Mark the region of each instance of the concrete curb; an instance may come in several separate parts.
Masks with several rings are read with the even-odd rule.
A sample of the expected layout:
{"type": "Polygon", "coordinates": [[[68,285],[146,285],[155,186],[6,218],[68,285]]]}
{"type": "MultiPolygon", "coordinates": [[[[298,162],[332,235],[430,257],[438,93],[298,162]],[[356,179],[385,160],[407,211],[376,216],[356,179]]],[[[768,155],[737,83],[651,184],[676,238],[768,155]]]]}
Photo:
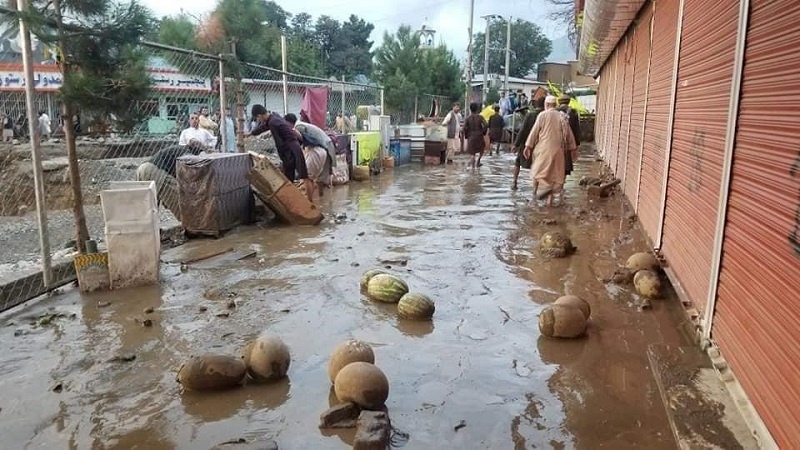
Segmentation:
{"type": "MultiPolygon", "coordinates": [[[[45,286],[42,271],[37,271],[6,282],[0,285],[0,313],[17,306],[67,284],[77,280],[72,258],[53,261],[52,267],[53,275],[53,282],[51,286],[45,286]]],[[[166,228],[162,228],[160,232],[162,244],[166,241],[175,245],[167,245],[167,249],[181,244],[178,238],[182,232],[182,227],[179,223],[166,228]]]]}

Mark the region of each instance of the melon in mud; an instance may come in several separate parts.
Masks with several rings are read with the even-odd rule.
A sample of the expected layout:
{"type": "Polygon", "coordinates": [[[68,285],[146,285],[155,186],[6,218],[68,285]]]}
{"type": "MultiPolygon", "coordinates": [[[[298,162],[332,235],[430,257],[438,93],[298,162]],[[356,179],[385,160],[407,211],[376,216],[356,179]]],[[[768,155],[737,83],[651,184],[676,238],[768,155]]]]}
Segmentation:
{"type": "Polygon", "coordinates": [[[648,270],[639,270],[634,277],[634,285],[637,293],[642,296],[648,298],[656,298],[660,296],[661,288],[661,281],[659,277],[655,272],[648,270]]]}
{"type": "Polygon", "coordinates": [[[626,263],[626,269],[634,273],[643,270],[647,270],[656,271],[659,267],[658,260],[652,254],[645,252],[641,252],[631,255],[626,263]]]}
{"type": "Polygon", "coordinates": [[[574,253],[576,249],[569,238],[564,233],[556,231],[544,233],[540,240],[540,251],[546,256],[554,258],[561,258],[574,253]]]}
{"type": "Polygon", "coordinates": [[[375,276],[381,274],[386,274],[389,273],[381,269],[372,269],[363,273],[360,280],[360,286],[362,291],[366,291],[369,281],[375,276]]]}
{"type": "Polygon", "coordinates": [[[291,360],[289,348],[281,339],[276,336],[267,334],[259,337],[252,342],[246,345],[243,352],[243,359],[247,367],[247,371],[252,378],[257,381],[274,381],[285,377],[288,371],[291,360]]]}
{"type": "Polygon", "coordinates": [[[416,293],[407,293],[400,298],[397,307],[399,316],[404,319],[417,320],[427,320],[431,319],[435,311],[435,304],[430,298],[422,294],[416,293]]]}
{"type": "Polygon", "coordinates": [[[557,299],[553,304],[560,305],[567,305],[574,306],[580,309],[583,313],[585,318],[588,320],[591,314],[591,308],[588,302],[581,298],[577,296],[573,295],[566,295],[557,299]]]}
{"type": "Polygon", "coordinates": [[[379,274],[372,277],[368,283],[367,288],[367,294],[369,298],[376,301],[386,303],[398,303],[401,297],[408,293],[409,289],[407,284],[402,280],[394,275],[386,274],[379,274]]]}
{"type": "Polygon", "coordinates": [[[202,391],[229,389],[240,385],[245,378],[247,369],[243,361],[227,355],[205,354],[198,356],[193,356],[180,367],[176,379],[183,387],[189,390],[202,391]]]}
{"type": "Polygon", "coordinates": [[[357,340],[349,340],[337,346],[333,352],[328,367],[328,374],[332,383],[335,382],[336,377],[341,369],[350,364],[356,362],[364,362],[374,364],[375,358],[372,348],[365,342],[357,340]]]}
{"type": "Polygon", "coordinates": [[[545,308],[539,315],[538,325],[542,335],[555,338],[576,338],[584,335],[587,327],[587,320],[580,308],[571,305],[559,304],[555,304],[545,308]]]}
{"type": "Polygon", "coordinates": [[[352,402],[365,409],[376,410],[383,406],[388,397],[389,391],[389,385],[388,380],[382,371],[375,365],[365,362],[354,362],[341,369],[335,379],[334,388],[337,399],[341,402],[352,402]]]}

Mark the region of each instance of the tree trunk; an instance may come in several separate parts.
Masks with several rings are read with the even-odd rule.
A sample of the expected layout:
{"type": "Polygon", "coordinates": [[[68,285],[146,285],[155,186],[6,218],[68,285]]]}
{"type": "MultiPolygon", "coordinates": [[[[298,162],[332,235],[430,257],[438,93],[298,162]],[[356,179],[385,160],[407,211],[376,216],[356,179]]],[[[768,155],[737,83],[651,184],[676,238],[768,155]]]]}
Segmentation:
{"type": "Polygon", "coordinates": [[[89,236],[83,203],[81,180],[73,118],[74,112],[72,106],[68,104],[64,104],[62,109],[65,137],[67,148],[69,174],[73,193],[73,211],[75,223],[75,228],[77,248],[81,254],[86,253],[86,242],[89,238],[89,236]]]}
{"type": "MultiPolygon", "coordinates": [[[[73,211],[75,223],[76,243],[79,253],[86,254],[86,242],[89,236],[83,204],[81,181],[73,119],[74,109],[71,105],[65,102],[62,108],[62,114],[64,125],[65,139],[67,147],[69,175],[73,193],[73,211]]],[[[60,0],[54,0],[53,5],[55,9],[60,48],[62,49],[62,76],[65,81],[67,80],[71,69],[68,54],[64,49],[68,48],[63,28],[63,19],[60,0]]]]}

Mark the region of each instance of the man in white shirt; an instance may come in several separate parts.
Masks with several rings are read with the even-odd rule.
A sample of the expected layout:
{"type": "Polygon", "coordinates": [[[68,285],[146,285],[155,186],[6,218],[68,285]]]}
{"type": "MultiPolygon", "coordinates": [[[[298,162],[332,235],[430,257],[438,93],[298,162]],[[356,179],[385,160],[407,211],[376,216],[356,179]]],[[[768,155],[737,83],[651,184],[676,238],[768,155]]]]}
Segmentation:
{"type": "Polygon", "coordinates": [[[448,164],[452,164],[454,156],[460,147],[460,143],[459,134],[462,128],[463,118],[460,113],[460,105],[457,102],[453,104],[452,110],[446,115],[442,123],[443,126],[447,127],[447,144],[446,159],[448,164]]]}
{"type": "Polygon", "coordinates": [[[191,113],[189,120],[190,127],[182,131],[179,140],[179,145],[183,146],[187,146],[193,141],[195,141],[207,149],[214,149],[217,142],[217,138],[207,130],[199,127],[199,115],[196,113],[191,113]]]}
{"type": "Polygon", "coordinates": [[[504,117],[509,114],[513,113],[510,100],[507,96],[505,92],[501,93],[501,98],[499,102],[500,110],[501,115],[504,117]]]}

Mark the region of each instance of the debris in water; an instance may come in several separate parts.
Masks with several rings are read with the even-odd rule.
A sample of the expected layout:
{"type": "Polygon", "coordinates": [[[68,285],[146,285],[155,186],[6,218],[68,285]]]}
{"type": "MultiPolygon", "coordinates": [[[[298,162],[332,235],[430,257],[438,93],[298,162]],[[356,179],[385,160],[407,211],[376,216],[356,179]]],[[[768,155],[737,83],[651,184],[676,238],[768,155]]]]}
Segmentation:
{"type": "Polygon", "coordinates": [[[143,326],[146,327],[152,327],[153,325],[153,321],[150,319],[145,319],[142,323],[143,326]]]}
{"type": "Polygon", "coordinates": [[[644,310],[651,309],[652,306],[650,300],[645,298],[646,299],[642,299],[639,305],[640,310],[644,310]]]}
{"type": "Polygon", "coordinates": [[[98,307],[101,308],[107,307],[111,305],[111,303],[107,301],[103,301],[98,303],[98,307]]]}
{"type": "Polygon", "coordinates": [[[465,420],[461,420],[454,428],[454,432],[455,430],[456,432],[465,427],[466,427],[466,423],[465,420]]]}
{"type": "Polygon", "coordinates": [[[352,262],[354,263],[351,263],[351,267],[359,267],[360,265],[360,264],[356,262],[352,262]]]}
{"type": "Polygon", "coordinates": [[[280,312],[285,313],[289,313],[291,310],[287,308],[285,309],[280,310],[280,312]]]}
{"type": "Polygon", "coordinates": [[[237,306],[235,300],[230,300],[227,305],[227,308],[231,309],[235,309],[237,306]]]}
{"type": "Polygon", "coordinates": [[[137,355],[133,354],[130,354],[126,355],[116,356],[111,358],[106,362],[112,363],[127,362],[131,362],[135,360],[137,355]]]}
{"type": "Polygon", "coordinates": [[[61,393],[62,392],[64,387],[62,382],[59,382],[56,384],[51,388],[52,392],[59,393],[61,393]]]}
{"type": "Polygon", "coordinates": [[[199,312],[205,312],[209,309],[208,308],[204,306],[201,306],[198,308],[199,312]]]}
{"type": "Polygon", "coordinates": [[[505,324],[512,319],[511,318],[509,314],[509,313],[502,308],[499,308],[502,313],[503,313],[505,317],[503,321],[503,324],[505,324]]]}
{"type": "Polygon", "coordinates": [[[365,232],[363,231],[361,232],[360,233],[359,231],[358,236],[364,236],[365,234],[365,232]]]}
{"type": "Polygon", "coordinates": [[[229,312],[223,312],[216,314],[216,317],[223,318],[227,318],[231,315],[230,314],[229,312]]]}
{"type": "Polygon", "coordinates": [[[143,310],[144,314],[150,314],[154,312],[154,308],[152,307],[148,307],[143,310]]]}
{"type": "Polygon", "coordinates": [[[357,423],[361,410],[355,403],[347,402],[332,407],[321,414],[319,427],[320,429],[343,428],[355,428],[357,423]]]}

